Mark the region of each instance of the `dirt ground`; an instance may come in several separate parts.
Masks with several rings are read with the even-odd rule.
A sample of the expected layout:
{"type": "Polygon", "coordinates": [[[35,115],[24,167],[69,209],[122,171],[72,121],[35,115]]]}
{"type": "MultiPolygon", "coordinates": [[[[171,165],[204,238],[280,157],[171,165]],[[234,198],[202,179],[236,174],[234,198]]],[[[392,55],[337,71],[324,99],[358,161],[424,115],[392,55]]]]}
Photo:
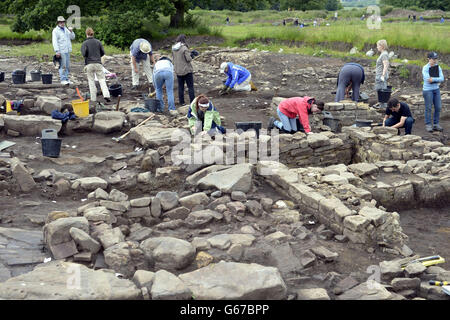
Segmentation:
{"type": "MultiPolygon", "coordinates": [[[[220,62],[211,63],[211,56],[200,56],[198,61],[209,65],[209,71],[217,72],[217,77],[203,76],[201,67],[195,75],[195,86],[196,94],[205,93],[209,96],[224,118],[226,127],[233,128],[236,121],[261,121],[265,128],[271,111],[270,104],[274,96],[290,97],[308,95],[327,102],[334,101],[335,81],[326,79],[336,77],[340,68],[347,60],[325,57],[315,57],[258,52],[254,57],[240,59],[240,53],[229,54],[236,58],[233,62],[241,64],[250,70],[258,91],[235,93],[225,96],[219,96],[218,91],[224,77],[219,75],[218,69],[220,62]]],[[[112,173],[110,155],[133,152],[138,145],[129,140],[117,143],[110,138],[121,135],[117,132],[107,135],[84,133],[63,137],[63,147],[61,152],[66,156],[83,157],[92,161],[71,162],[63,163],[53,159],[42,157],[40,141],[35,137],[10,137],[1,132],[0,139],[15,142],[7,151],[11,151],[37,172],[46,169],[53,168],[61,172],[69,172],[83,176],[104,176],[112,173]],[[96,163],[95,157],[105,159],[96,163]]],[[[321,264],[316,267],[286,281],[291,290],[303,286],[331,285],[330,276],[334,272],[353,276],[361,282],[368,278],[367,267],[396,257],[377,250],[373,252],[364,246],[321,239],[314,235],[310,244],[322,244],[328,249],[339,253],[338,261],[330,264],[321,264]]],[[[38,230],[42,227],[31,220],[29,214],[44,217],[50,212],[56,210],[64,210],[73,211],[82,205],[83,199],[77,194],[59,197],[55,193],[51,182],[39,182],[41,188],[31,194],[10,194],[0,190],[0,226],[38,230]]],[[[450,223],[449,206],[435,209],[419,208],[408,208],[400,213],[402,226],[409,237],[409,246],[419,254],[425,256],[439,254],[450,260],[450,223]]],[[[117,73],[124,90],[122,101],[142,101],[142,93],[147,92],[146,85],[137,93],[130,93],[131,81],[131,73],[127,58],[122,58],[108,63],[106,67],[111,71],[117,73]]],[[[450,146],[447,134],[450,130],[450,119],[442,119],[441,124],[444,128],[444,135],[431,134],[425,131],[423,119],[417,117],[412,133],[420,136],[427,140],[439,140],[450,146]]],[[[35,69],[39,64],[35,58],[11,59],[7,57],[0,57],[0,70],[8,72],[6,80],[10,81],[10,72],[22,65],[29,65],[29,70],[35,69]]],[[[397,95],[421,92],[416,79],[406,81],[394,76],[391,85],[402,88],[397,95]]],[[[89,91],[82,68],[82,61],[72,61],[72,73],[79,82],[78,86],[82,93],[89,91]]],[[[373,89],[374,75],[366,72],[366,81],[361,90],[369,94],[371,103],[376,102],[373,89]]],[[[284,196],[265,185],[255,197],[269,197],[276,201],[284,196]]],[[[230,225],[215,225],[212,232],[227,231],[238,231],[243,224],[236,222],[230,225]]],[[[370,60],[358,60],[368,70],[374,71],[370,60]]],[[[49,63],[42,66],[54,74],[54,82],[57,73],[49,63]]],[[[137,188],[134,192],[126,190],[129,195],[143,196],[142,192],[137,188]]],[[[183,192],[184,185],[173,186],[173,191],[183,192]]],[[[177,84],[175,80],[174,96],[178,108],[177,84]]],[[[247,224],[251,222],[267,226],[268,222],[249,220],[247,224]]],[[[155,44],[155,49],[167,47],[167,43],[155,44]]],[[[313,231],[318,227],[319,222],[308,227],[313,231]]],[[[65,102],[78,98],[74,95],[66,98],[65,102]]],[[[448,261],[443,267],[448,269],[450,265],[448,261]]],[[[315,220],[311,217],[306,217],[308,221],[315,220]]],[[[201,42],[196,38],[194,45],[201,42]]],[[[185,100],[189,101],[186,91],[185,100]]],[[[139,170],[137,166],[130,170],[139,170]]]]}

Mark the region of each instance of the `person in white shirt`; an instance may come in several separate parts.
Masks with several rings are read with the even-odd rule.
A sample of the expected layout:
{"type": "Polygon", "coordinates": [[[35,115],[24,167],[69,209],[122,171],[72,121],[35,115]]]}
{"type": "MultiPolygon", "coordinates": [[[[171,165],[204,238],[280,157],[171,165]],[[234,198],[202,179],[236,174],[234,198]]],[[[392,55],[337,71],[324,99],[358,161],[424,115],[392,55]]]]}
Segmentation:
{"type": "Polygon", "coordinates": [[[70,70],[70,54],[72,50],[71,40],[75,40],[75,34],[70,26],[68,29],[65,25],[65,20],[63,16],[59,16],[57,19],[57,26],[53,29],[52,34],[52,42],[56,57],[61,59],[61,63],[59,68],[59,72],[61,84],[65,85],[70,84],[69,76],[70,70]]]}
{"type": "Polygon", "coordinates": [[[173,89],[174,87],[174,69],[172,61],[168,57],[156,55],[155,60],[157,60],[154,66],[153,71],[153,81],[156,91],[156,97],[160,102],[159,112],[164,112],[163,88],[165,84],[168,103],[169,114],[173,114],[177,113],[175,106],[173,89]]]}

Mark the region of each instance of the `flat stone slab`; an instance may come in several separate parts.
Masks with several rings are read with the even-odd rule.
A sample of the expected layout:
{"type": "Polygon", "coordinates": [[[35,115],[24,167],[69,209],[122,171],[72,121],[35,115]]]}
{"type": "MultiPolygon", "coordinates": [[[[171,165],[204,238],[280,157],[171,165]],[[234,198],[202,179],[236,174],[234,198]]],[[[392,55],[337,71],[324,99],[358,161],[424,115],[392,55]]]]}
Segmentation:
{"type": "MultiPolygon", "coordinates": [[[[40,263],[42,263],[45,258],[43,251],[43,233],[40,231],[33,231],[14,228],[6,228],[0,227],[0,261],[3,261],[5,267],[11,267],[29,265],[40,263]]],[[[5,276],[6,272],[0,272],[5,276]]],[[[2,269],[0,264],[0,270],[2,269]]]]}
{"type": "Polygon", "coordinates": [[[155,148],[166,145],[170,145],[173,146],[179,143],[179,139],[176,139],[177,135],[176,133],[181,131],[177,128],[166,128],[150,126],[140,126],[142,127],[132,128],[129,135],[131,139],[137,142],[146,148],[150,147],[155,148]]]}
{"type": "Polygon", "coordinates": [[[252,165],[247,163],[235,165],[228,169],[223,170],[211,173],[201,179],[197,182],[197,186],[202,189],[216,188],[222,192],[227,193],[231,193],[234,191],[250,192],[252,181],[252,165]]]}
{"type": "Polygon", "coordinates": [[[42,264],[38,266],[31,272],[10,279],[0,284],[0,299],[35,300],[126,300],[133,300],[141,298],[141,292],[132,281],[124,279],[120,279],[116,277],[114,272],[108,272],[99,270],[95,271],[83,265],[74,263],[53,261],[46,264],[42,264]]]}
{"type": "Polygon", "coordinates": [[[179,277],[186,285],[190,289],[197,300],[222,300],[229,299],[252,300],[265,300],[267,299],[280,300],[285,298],[287,290],[286,286],[278,270],[273,267],[267,267],[256,264],[247,264],[222,261],[216,264],[211,264],[207,266],[189,273],[181,274],[179,277]]]}
{"type": "Polygon", "coordinates": [[[41,137],[42,130],[47,129],[55,129],[58,133],[61,128],[62,124],[61,120],[52,119],[50,116],[34,115],[23,115],[19,116],[13,115],[3,115],[4,127],[5,131],[9,130],[13,130],[18,132],[24,136],[37,136],[41,137]]]}

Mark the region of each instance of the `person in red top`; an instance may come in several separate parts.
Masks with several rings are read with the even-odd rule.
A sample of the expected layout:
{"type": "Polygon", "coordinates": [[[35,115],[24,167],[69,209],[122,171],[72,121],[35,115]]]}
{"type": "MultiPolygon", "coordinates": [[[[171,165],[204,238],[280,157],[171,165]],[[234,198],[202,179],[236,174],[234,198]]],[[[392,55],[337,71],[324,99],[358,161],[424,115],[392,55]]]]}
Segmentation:
{"type": "Polygon", "coordinates": [[[276,127],[285,133],[294,133],[300,130],[308,134],[312,134],[309,122],[309,114],[322,112],[324,108],[324,102],[317,102],[315,98],[306,96],[304,97],[294,97],[283,100],[279,105],[277,109],[277,113],[280,119],[280,121],[272,117],[269,119],[268,128],[270,130],[276,127]],[[297,116],[299,121],[299,125],[304,128],[297,128],[297,116]]]}

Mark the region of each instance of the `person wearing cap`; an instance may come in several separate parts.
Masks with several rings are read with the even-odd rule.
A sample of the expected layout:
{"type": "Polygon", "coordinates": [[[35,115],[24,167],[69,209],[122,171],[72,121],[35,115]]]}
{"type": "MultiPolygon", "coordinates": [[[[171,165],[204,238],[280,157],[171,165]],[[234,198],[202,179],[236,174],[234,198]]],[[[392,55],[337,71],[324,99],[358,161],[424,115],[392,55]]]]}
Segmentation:
{"type": "Polygon", "coordinates": [[[423,95],[425,103],[425,127],[428,132],[432,132],[434,130],[438,131],[442,131],[444,129],[439,125],[441,106],[441,96],[439,86],[444,80],[443,73],[441,67],[437,64],[438,56],[436,52],[431,52],[427,54],[428,59],[428,63],[424,66],[422,70],[423,80],[423,95]],[[433,104],[434,106],[433,124],[431,118],[432,108],[433,104]]]}
{"type": "Polygon", "coordinates": [[[156,55],[156,62],[153,69],[153,82],[155,87],[156,93],[156,97],[160,102],[160,106],[159,111],[164,113],[163,87],[165,84],[168,103],[169,114],[176,116],[177,112],[175,106],[173,90],[174,84],[174,68],[172,62],[168,57],[164,56],[160,56],[156,55]]]}
{"type": "Polygon", "coordinates": [[[235,64],[231,62],[223,62],[220,66],[220,72],[225,73],[228,77],[223,87],[220,91],[220,94],[228,93],[232,90],[237,91],[252,91],[251,80],[251,73],[245,68],[239,65],[235,64]]]}
{"type": "Polygon", "coordinates": [[[198,53],[196,50],[190,50],[186,42],[186,37],[183,33],[176,38],[176,44],[172,46],[172,55],[174,63],[174,69],[177,76],[178,84],[178,94],[180,106],[185,104],[184,93],[184,84],[186,83],[188,90],[190,100],[190,104],[194,100],[195,96],[194,88],[193,67],[191,62],[198,53]]]}
{"type": "Polygon", "coordinates": [[[65,85],[70,84],[69,76],[70,70],[70,54],[72,50],[71,40],[75,40],[75,34],[72,29],[65,26],[65,20],[63,16],[59,16],[57,19],[57,26],[53,29],[52,34],[52,43],[55,53],[56,59],[60,58],[62,60],[60,62],[59,73],[61,84],[65,85]]]}
{"type": "Polygon", "coordinates": [[[364,69],[360,64],[354,63],[346,63],[341,69],[338,75],[337,86],[338,86],[335,98],[335,103],[345,99],[348,95],[350,88],[352,89],[352,101],[358,101],[359,97],[360,85],[364,83],[365,78],[364,69]]]}
{"type": "Polygon", "coordinates": [[[315,98],[306,96],[304,97],[294,97],[283,100],[278,106],[277,111],[280,121],[273,117],[269,118],[268,131],[276,127],[284,133],[294,133],[298,131],[303,131],[307,134],[312,134],[309,122],[309,114],[322,112],[324,108],[324,102],[317,102],[315,98]],[[301,127],[297,128],[297,116],[301,127]]]}
{"type": "Polygon", "coordinates": [[[132,75],[132,90],[137,90],[139,85],[139,64],[142,64],[144,72],[150,85],[153,83],[152,74],[153,74],[152,65],[156,64],[153,57],[151,44],[145,39],[140,38],[135,40],[134,40],[130,48],[131,63],[132,75]]]}
{"type": "Polygon", "coordinates": [[[194,99],[190,105],[187,116],[189,128],[192,135],[196,135],[201,132],[206,132],[212,136],[216,134],[225,134],[226,130],[221,124],[220,114],[211,101],[204,95],[200,95],[194,99]]]}
{"type": "Polygon", "coordinates": [[[105,54],[104,49],[101,42],[94,38],[94,30],[91,28],[86,28],[86,34],[87,40],[84,41],[81,47],[81,51],[82,55],[85,59],[85,69],[87,76],[90,92],[90,99],[93,103],[97,101],[97,90],[95,82],[95,76],[98,80],[101,88],[102,94],[106,102],[111,102],[110,97],[110,93],[108,87],[106,83],[105,74],[103,70],[102,58],[105,54]]]}
{"type": "Polygon", "coordinates": [[[401,128],[405,128],[405,135],[410,135],[412,131],[413,124],[415,121],[410,110],[409,106],[404,102],[399,102],[396,98],[392,98],[388,100],[388,105],[385,112],[385,116],[383,120],[383,126],[385,126],[399,129],[401,128]]]}

